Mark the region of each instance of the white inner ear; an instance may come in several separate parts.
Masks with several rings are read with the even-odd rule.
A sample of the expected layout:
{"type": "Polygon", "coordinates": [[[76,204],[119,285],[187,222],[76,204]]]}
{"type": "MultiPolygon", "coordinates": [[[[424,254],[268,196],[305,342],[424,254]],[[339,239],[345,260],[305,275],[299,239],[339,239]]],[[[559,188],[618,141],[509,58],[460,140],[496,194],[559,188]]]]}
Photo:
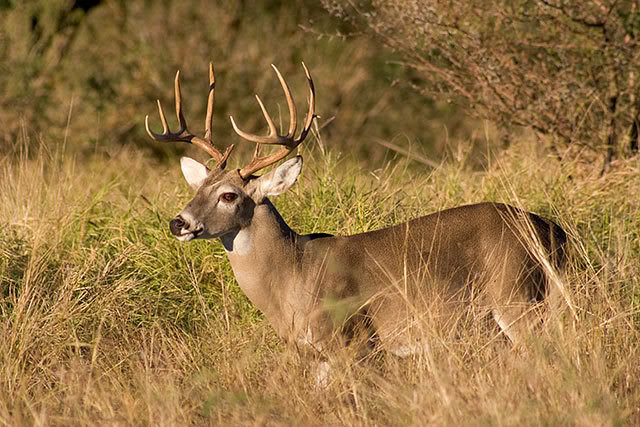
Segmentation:
{"type": "Polygon", "coordinates": [[[264,175],[258,179],[257,187],[260,197],[275,196],[283,193],[289,189],[295,182],[301,171],[302,165],[302,156],[297,156],[283,163],[275,169],[264,175]]]}
{"type": "Polygon", "coordinates": [[[206,166],[200,163],[195,160],[188,157],[181,157],[181,169],[184,177],[187,182],[192,188],[197,189],[207,177],[209,170],[206,166]]]}

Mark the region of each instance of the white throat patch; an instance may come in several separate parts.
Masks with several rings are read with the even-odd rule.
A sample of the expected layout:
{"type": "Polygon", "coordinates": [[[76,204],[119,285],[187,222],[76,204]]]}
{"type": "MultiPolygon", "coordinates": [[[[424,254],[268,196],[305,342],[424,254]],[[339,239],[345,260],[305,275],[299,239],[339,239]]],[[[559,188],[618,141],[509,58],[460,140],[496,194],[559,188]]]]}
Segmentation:
{"type": "Polygon", "coordinates": [[[231,252],[234,254],[242,256],[247,255],[251,252],[253,248],[253,244],[250,232],[246,229],[242,229],[235,233],[229,233],[225,235],[220,237],[224,247],[227,252],[231,252]]]}

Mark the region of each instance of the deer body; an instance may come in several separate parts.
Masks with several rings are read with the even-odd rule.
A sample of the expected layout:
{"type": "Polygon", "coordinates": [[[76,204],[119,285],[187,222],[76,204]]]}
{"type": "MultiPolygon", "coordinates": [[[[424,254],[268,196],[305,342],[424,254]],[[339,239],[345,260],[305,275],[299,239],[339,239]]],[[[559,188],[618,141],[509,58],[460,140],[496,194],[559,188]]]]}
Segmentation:
{"type": "Polygon", "coordinates": [[[544,297],[546,284],[544,271],[523,243],[517,229],[516,215],[523,215],[536,226],[541,241],[551,251],[554,244],[560,251],[565,239],[562,229],[551,222],[502,204],[483,203],[450,209],[387,228],[349,236],[333,236],[326,234],[299,235],[289,228],[269,200],[265,200],[255,208],[251,224],[240,231],[221,237],[239,286],[254,304],[262,311],[281,337],[290,341],[323,350],[331,340],[349,341],[348,333],[360,322],[370,321],[382,347],[400,355],[415,339],[410,314],[429,312],[434,304],[455,306],[470,301],[472,291],[482,295],[482,305],[502,319],[506,334],[515,342],[518,338],[516,324],[530,306],[544,297]],[[435,293],[440,301],[432,300],[435,293]]]}
{"type": "Polygon", "coordinates": [[[296,111],[290,91],[275,67],[289,106],[291,124],[287,135],[279,135],[262,102],[258,100],[269,127],[269,136],[256,136],[239,130],[232,118],[232,125],[239,135],[258,144],[276,144],[285,147],[269,156],[259,157],[257,149],[252,161],[243,169],[227,171],[225,165],[233,144],[223,154],[214,148],[211,139],[214,79],[210,66],[210,88],[204,139],[189,133],[181,110],[179,79],[175,81],[176,109],[181,130],[170,134],[160,104],[159,108],[164,134],[154,134],[147,123],[147,130],[154,140],[190,142],[203,148],[218,161],[212,170],[190,158],[182,158],[181,165],[184,177],[196,191],[195,196],[170,224],[171,232],[180,240],[187,241],[197,238],[221,238],[238,283],[250,300],[260,309],[282,338],[321,351],[334,344],[345,345],[360,331],[375,337],[377,344],[397,355],[405,356],[423,348],[427,340],[421,326],[428,318],[454,319],[460,308],[475,302],[492,314],[500,327],[512,341],[518,342],[531,324],[531,309],[549,293],[548,277],[538,255],[551,258],[557,268],[562,265],[566,235],[557,224],[530,213],[499,203],[482,203],[449,209],[386,228],[350,236],[332,236],[328,234],[299,235],[288,226],[268,198],[285,192],[294,184],[302,169],[302,158],[298,156],[286,161],[262,176],[253,175],[256,171],[285,158],[307,135],[314,117],[314,88],[309,72],[305,69],[310,88],[309,109],[301,135],[296,139],[296,111]]]}

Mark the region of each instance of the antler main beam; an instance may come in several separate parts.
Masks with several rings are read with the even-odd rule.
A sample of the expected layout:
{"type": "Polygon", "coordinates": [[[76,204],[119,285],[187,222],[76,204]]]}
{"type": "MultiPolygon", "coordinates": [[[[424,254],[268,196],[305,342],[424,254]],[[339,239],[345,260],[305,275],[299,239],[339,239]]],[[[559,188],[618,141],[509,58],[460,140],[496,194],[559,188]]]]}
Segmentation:
{"type": "Polygon", "coordinates": [[[247,133],[238,128],[232,116],[230,118],[233,127],[236,133],[241,137],[249,141],[256,143],[256,149],[252,161],[246,166],[241,169],[239,173],[245,179],[257,171],[277,162],[284,158],[294,150],[306,137],[310,130],[315,114],[315,88],[309,71],[304,63],[302,63],[309,85],[309,109],[307,113],[302,131],[298,138],[295,137],[297,126],[297,113],[294,101],[289,88],[286,82],[277,68],[273,64],[271,65],[275,72],[283,89],[288,106],[290,118],[289,132],[285,135],[278,134],[276,127],[273,121],[260,98],[256,94],[256,98],[266,120],[269,131],[268,135],[262,136],[247,133]],[[262,145],[283,145],[282,149],[270,155],[263,157],[259,157],[259,146],[262,145]]]}
{"type": "Polygon", "coordinates": [[[180,126],[178,131],[174,133],[170,132],[162,106],[159,100],[157,102],[160,119],[163,127],[163,134],[158,134],[151,131],[149,124],[149,116],[147,115],[145,119],[145,125],[147,132],[152,139],[159,142],[183,142],[190,143],[197,146],[206,152],[217,161],[218,167],[224,168],[227,160],[234,147],[233,143],[222,153],[216,149],[211,138],[212,134],[213,111],[215,86],[215,77],[212,62],[209,65],[209,89],[205,122],[205,133],[204,137],[199,137],[189,132],[182,110],[180,82],[180,71],[177,71],[174,83],[175,91],[175,101],[176,115],[180,126]]]}

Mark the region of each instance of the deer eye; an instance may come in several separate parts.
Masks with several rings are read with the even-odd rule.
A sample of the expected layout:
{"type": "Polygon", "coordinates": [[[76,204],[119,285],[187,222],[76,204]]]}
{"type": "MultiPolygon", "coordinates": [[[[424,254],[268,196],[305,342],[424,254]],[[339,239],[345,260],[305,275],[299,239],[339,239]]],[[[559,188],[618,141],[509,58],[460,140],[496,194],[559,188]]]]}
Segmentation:
{"type": "Polygon", "coordinates": [[[238,195],[236,193],[230,192],[226,192],[220,195],[220,199],[225,202],[232,202],[236,199],[238,195]]]}

